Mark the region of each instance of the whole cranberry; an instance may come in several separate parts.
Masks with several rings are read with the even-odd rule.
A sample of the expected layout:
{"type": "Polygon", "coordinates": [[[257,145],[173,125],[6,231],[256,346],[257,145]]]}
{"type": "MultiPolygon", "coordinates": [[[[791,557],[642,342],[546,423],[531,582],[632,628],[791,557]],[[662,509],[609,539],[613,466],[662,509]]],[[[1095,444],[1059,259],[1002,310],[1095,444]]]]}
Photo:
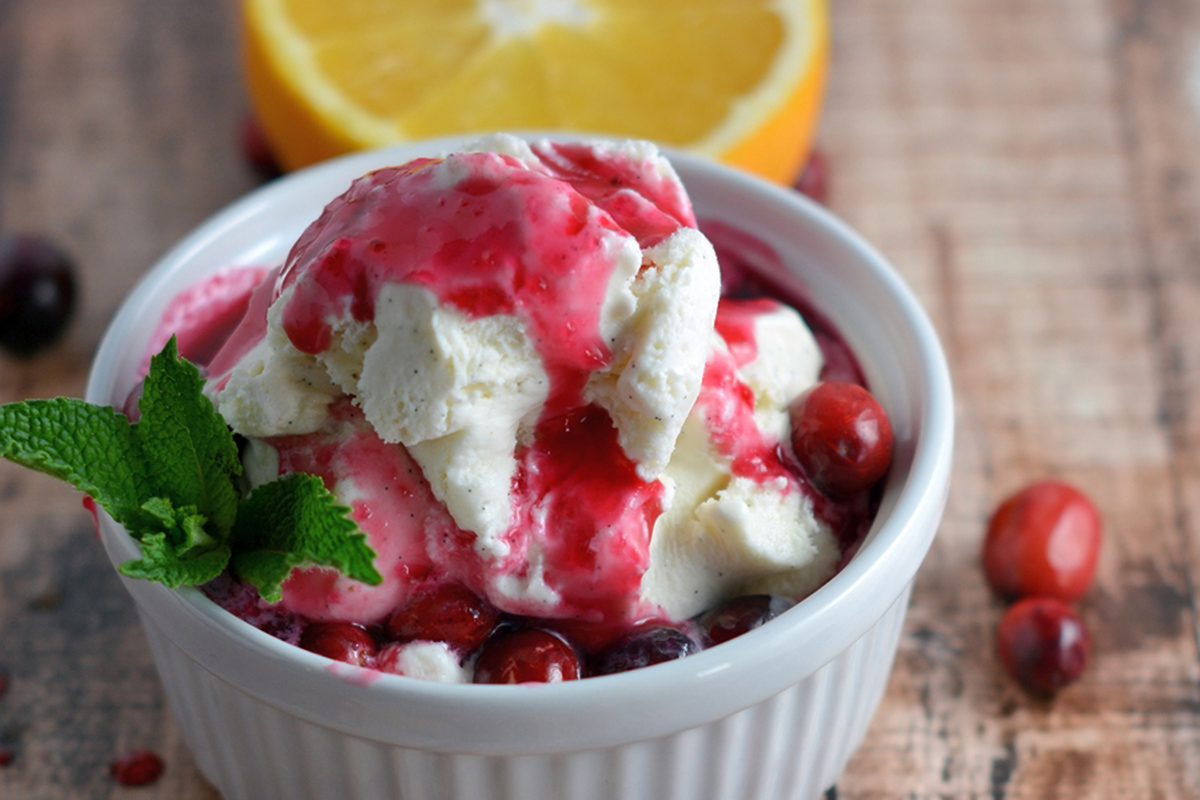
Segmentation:
{"type": "Polygon", "coordinates": [[[598,674],[609,674],[627,671],[685,657],[700,651],[701,647],[692,637],[678,628],[668,625],[656,625],[633,632],[619,641],[599,657],[593,670],[598,674]]]}
{"type": "Polygon", "coordinates": [[[815,201],[822,204],[827,203],[829,192],[829,162],[821,150],[814,149],[811,153],[794,186],[795,189],[815,201]]]}
{"type": "Polygon", "coordinates": [[[544,629],[527,628],[511,630],[495,636],[485,643],[476,662],[474,683],[502,684],[549,683],[578,679],[581,675],[580,657],[573,647],[557,635],[544,629]]]}
{"type": "Polygon", "coordinates": [[[377,651],[377,643],[371,633],[361,625],[349,622],[311,622],[300,636],[299,647],[331,659],[359,666],[370,666],[377,651]]]}
{"type": "Polygon", "coordinates": [[[995,512],[989,523],[983,549],[984,569],[990,585],[1002,598],[1011,599],[1028,596],[1051,596],[1070,603],[1086,593],[1095,571],[1101,539],[1101,522],[1099,513],[1089,498],[1076,488],[1060,481],[1047,480],[1032,484],[1006,499],[995,512]]]}
{"type": "Polygon", "coordinates": [[[885,474],[892,459],[893,433],[889,419],[878,401],[864,388],[856,384],[840,381],[823,381],[802,394],[789,407],[792,445],[796,456],[805,473],[817,488],[834,498],[847,497],[871,486],[885,474]]]}
{"type": "Polygon", "coordinates": [[[782,596],[761,594],[738,596],[727,600],[699,616],[696,621],[707,647],[727,641],[759,626],[786,610],[792,605],[792,601],[782,596]]]}
{"type": "Polygon", "coordinates": [[[76,288],[73,263],[61,250],[43,237],[22,234],[0,237],[0,345],[15,355],[28,357],[54,343],[66,328],[75,306],[76,288]]]}
{"type": "Polygon", "coordinates": [[[1012,605],[1003,616],[997,632],[997,642],[999,655],[1008,672],[1030,691],[1047,695],[1053,694],[1079,677],[1087,665],[1090,649],[1090,638],[1082,620],[1069,605],[1054,597],[1027,597],[1012,605]]]}
{"type": "Polygon", "coordinates": [[[154,752],[144,749],[137,749],[129,752],[115,759],[110,765],[110,774],[116,782],[125,786],[142,786],[152,783],[158,779],[164,770],[163,760],[154,752]]]}
{"type": "Polygon", "coordinates": [[[462,654],[473,652],[484,642],[500,620],[500,611],[461,584],[448,583],[438,585],[418,593],[391,614],[386,625],[389,636],[398,641],[427,640],[446,642],[462,654]]]}

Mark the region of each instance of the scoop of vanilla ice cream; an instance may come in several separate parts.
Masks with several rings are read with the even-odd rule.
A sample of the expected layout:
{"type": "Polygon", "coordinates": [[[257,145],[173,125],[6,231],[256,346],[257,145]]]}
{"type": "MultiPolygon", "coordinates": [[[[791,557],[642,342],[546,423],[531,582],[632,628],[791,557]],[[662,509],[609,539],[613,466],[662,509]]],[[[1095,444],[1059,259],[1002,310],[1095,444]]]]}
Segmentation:
{"type": "Polygon", "coordinates": [[[748,304],[722,303],[717,330],[741,327],[739,340],[730,343],[714,332],[710,340],[709,369],[714,376],[726,371],[725,380],[706,381],[706,388],[687,419],[662,480],[670,486],[670,501],[654,527],[649,566],[642,580],[642,597],[664,609],[671,618],[688,618],[737,593],[772,591],[799,599],[830,578],[841,555],[832,531],[815,516],[811,500],[788,470],[764,468],[770,460],[757,454],[777,450],[788,429],[787,408],[791,401],[818,380],[824,358],[807,326],[793,309],[770,300],[748,304]]]}
{"type": "MultiPolygon", "coordinates": [[[[293,249],[262,340],[218,382],[212,398],[231,427],[244,435],[266,437],[313,432],[324,424],[328,405],[341,395],[351,396],[384,442],[404,444],[457,525],[474,533],[480,554],[499,559],[509,554],[510,500],[518,453],[545,412],[559,367],[548,362],[545,330],[537,330],[529,312],[547,284],[587,264],[602,278],[591,297],[578,292],[574,302],[592,307],[599,343],[583,379],[580,401],[595,403],[610,413],[622,448],[643,480],[654,481],[665,468],[681,428],[698,394],[720,285],[716,254],[705,236],[671,216],[684,194],[670,163],[647,143],[597,145],[596,154],[607,163],[635,164],[655,193],[649,199],[628,185],[616,190],[612,217],[603,208],[611,183],[563,167],[561,154],[545,144],[536,151],[521,139],[502,135],[488,138],[442,160],[365,176],[330,206],[293,249]],[[448,248],[506,225],[525,252],[474,252],[466,257],[545,261],[558,252],[540,238],[555,235],[561,218],[580,225],[592,240],[577,264],[521,264],[499,312],[481,313],[457,301],[456,286],[435,288],[425,274],[448,248]],[[378,285],[369,314],[362,313],[362,297],[333,298],[324,319],[325,337],[319,347],[297,347],[284,319],[291,304],[303,306],[332,269],[351,259],[379,261],[366,272],[378,285]],[[408,233],[428,241],[394,241],[386,214],[429,215],[442,224],[441,205],[477,191],[481,183],[501,197],[485,214],[464,214],[441,227],[412,224],[408,233]],[[616,224],[634,206],[639,208],[637,236],[616,224]],[[394,276],[385,274],[389,263],[404,263],[394,276]]],[[[574,320],[566,315],[560,323],[568,336],[576,334],[574,320]]],[[[322,284],[316,293],[323,303],[329,293],[322,284]]]]}
{"type": "MultiPolygon", "coordinates": [[[[369,536],[385,584],[367,588],[324,568],[299,569],[284,587],[285,606],[314,618],[378,621],[428,575],[463,582],[509,613],[599,621],[660,615],[683,620],[735,594],[765,590],[802,598],[831,576],[840,557],[837,542],[786,460],[789,403],[818,380],[823,361],[818,345],[797,311],[773,300],[721,300],[719,268],[713,246],[696,228],[687,196],[669,163],[648,143],[557,146],[499,135],[441,159],[424,159],[366,175],[330,204],[299,240],[280,272],[264,284],[261,309],[209,379],[207,390],[231,428],[257,441],[247,449],[247,473],[255,484],[294,469],[320,474],[369,536]]],[[[417,645],[392,653],[395,671],[456,679],[447,654],[417,645]]]]}

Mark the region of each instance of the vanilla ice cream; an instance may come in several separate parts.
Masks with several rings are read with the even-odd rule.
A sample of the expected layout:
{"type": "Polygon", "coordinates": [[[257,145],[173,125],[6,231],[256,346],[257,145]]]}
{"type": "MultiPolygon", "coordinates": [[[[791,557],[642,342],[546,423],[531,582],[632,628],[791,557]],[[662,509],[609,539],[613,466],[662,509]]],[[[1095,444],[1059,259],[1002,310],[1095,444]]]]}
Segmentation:
{"type": "MultiPolygon", "coordinates": [[[[820,376],[822,353],[798,313],[776,301],[721,301],[719,268],[712,245],[699,231],[684,189],[667,160],[647,143],[557,144],[496,135],[464,151],[369,173],[332,202],[255,292],[241,326],[208,366],[208,393],[231,427],[249,440],[243,457],[252,484],[295,470],[319,474],[353,513],[375,549],[383,584],[367,587],[326,568],[297,569],[283,587],[283,607],[314,619],[379,620],[431,579],[461,582],[507,613],[607,624],[629,624],[648,617],[688,618],[730,595],[768,585],[800,598],[832,575],[841,553],[786,455],[787,405],[820,376]]],[[[416,671],[443,672],[437,648],[411,648],[393,655],[416,671]]]]}

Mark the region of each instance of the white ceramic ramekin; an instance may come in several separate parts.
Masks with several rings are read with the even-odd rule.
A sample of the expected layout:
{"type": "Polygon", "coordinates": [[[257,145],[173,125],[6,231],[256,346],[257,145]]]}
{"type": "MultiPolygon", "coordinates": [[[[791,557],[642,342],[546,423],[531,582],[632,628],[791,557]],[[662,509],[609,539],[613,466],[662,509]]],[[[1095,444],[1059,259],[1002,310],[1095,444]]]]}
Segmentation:
{"type": "MultiPolygon", "coordinates": [[[[152,582],[128,580],[173,713],[205,776],[230,800],[810,800],[835,783],[865,732],[891,671],[913,580],[939,525],[949,482],[953,431],[952,391],[942,350],[920,305],[885,259],[835,217],[795,193],[693,157],[671,155],[701,217],[734,225],[774,249],[852,346],[895,427],[896,455],[878,517],[859,553],[828,584],[769,624],[689,658],[627,673],[555,685],[515,686],[445,685],[374,673],[334,662],[276,640],[220,609],[195,589],[172,591],[152,582]]],[[[276,263],[322,206],[368,169],[454,149],[454,139],[352,155],[291,175],[258,190],[209,220],[162,258],[122,306],[100,346],[86,389],[89,401],[121,405],[130,391],[151,331],[170,296],[227,264],[276,263]]],[[[115,565],[138,556],[136,546],[122,529],[101,515],[102,539],[115,565]]]]}

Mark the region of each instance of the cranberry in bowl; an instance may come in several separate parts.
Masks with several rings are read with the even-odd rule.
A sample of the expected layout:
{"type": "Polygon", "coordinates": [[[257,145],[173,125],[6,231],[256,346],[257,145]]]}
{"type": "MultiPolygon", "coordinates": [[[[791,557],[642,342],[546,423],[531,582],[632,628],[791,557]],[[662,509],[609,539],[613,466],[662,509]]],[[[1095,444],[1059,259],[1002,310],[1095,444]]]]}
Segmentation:
{"type": "MultiPolygon", "coordinates": [[[[474,649],[504,640],[485,662],[487,675],[526,675],[504,661],[516,646],[537,648],[548,675],[580,679],[516,685],[466,685],[424,681],[326,657],[342,646],[309,652],[226,611],[201,590],[128,580],[173,711],[204,773],[227,798],[629,798],[671,796],[706,798],[811,798],[832,785],[863,735],[890,673],[913,577],[932,541],[945,502],[953,429],[950,383],[940,346],[920,306],[887,262],[838,220],[798,195],[691,156],[669,155],[690,197],[701,229],[727,260],[732,255],[750,278],[735,288],[742,295],[771,295],[801,309],[837,373],[826,377],[862,382],[885,412],[892,441],[890,465],[858,517],[845,499],[824,500],[826,512],[862,521],[839,547],[827,580],[791,608],[770,610],[767,622],[724,622],[740,635],[705,635],[698,622],[710,608],[676,607],[670,625],[634,641],[539,613],[504,614],[491,632],[463,634],[474,649]]],[[[367,172],[453,151],[465,141],[437,141],[350,156],[295,174],[252,194],[204,224],[163,258],[127,300],[104,339],[89,380],[88,401],[124,406],[134,392],[161,318],[175,296],[231,265],[277,265],[329,201],[367,172]]],[[[395,653],[417,624],[402,615],[355,634],[354,658],[396,663],[395,653]]],[[[115,565],[138,558],[137,542],[101,513],[101,535],[115,565]]],[[[758,469],[804,474],[788,446],[771,455],[756,451],[758,469]]],[[[461,577],[478,594],[509,583],[466,570],[461,577]]],[[[569,382],[548,369],[553,399],[566,398],[569,382]]],[[[667,235],[662,231],[638,231],[650,251],[667,235]]],[[[552,439],[566,430],[535,427],[537,438],[552,439]]],[[[647,494],[646,504],[667,502],[647,494]]]]}

